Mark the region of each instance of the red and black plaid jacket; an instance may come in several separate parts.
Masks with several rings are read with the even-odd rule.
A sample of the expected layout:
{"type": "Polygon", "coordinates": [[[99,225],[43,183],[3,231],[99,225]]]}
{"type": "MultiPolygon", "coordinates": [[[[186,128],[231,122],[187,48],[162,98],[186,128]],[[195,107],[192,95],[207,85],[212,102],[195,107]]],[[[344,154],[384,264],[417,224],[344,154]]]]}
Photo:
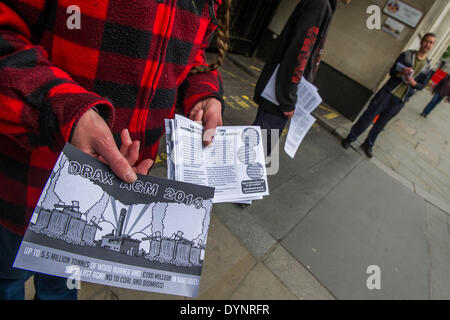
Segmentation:
{"type": "Polygon", "coordinates": [[[222,101],[222,88],[220,74],[212,72],[193,75],[188,73],[194,65],[205,64],[204,50],[215,27],[210,12],[211,5],[216,11],[222,0],[97,0],[8,0],[0,2],[0,223],[11,231],[23,234],[48,177],[65,142],[69,140],[72,127],[85,111],[95,106],[106,119],[117,141],[122,129],[128,128],[133,140],[140,140],[142,147],[140,158],[155,158],[165,118],[173,117],[176,104],[182,104],[186,114],[198,101],[213,96],[222,101]],[[80,29],[69,29],[75,17],[72,5],[80,7],[80,29]]]}

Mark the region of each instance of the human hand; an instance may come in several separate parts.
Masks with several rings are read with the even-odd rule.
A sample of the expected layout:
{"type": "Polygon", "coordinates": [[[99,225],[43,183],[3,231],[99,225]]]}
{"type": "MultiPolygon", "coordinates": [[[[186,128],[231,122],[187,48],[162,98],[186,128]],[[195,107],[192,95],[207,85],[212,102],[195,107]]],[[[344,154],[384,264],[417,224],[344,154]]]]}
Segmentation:
{"type": "Polygon", "coordinates": [[[152,161],[144,160],[138,167],[132,168],[138,157],[139,141],[133,143],[129,137],[128,130],[122,132],[122,146],[119,152],[112,134],[108,126],[101,116],[97,114],[94,110],[90,109],[80,118],[74,131],[71,142],[75,147],[109,165],[114,173],[121,179],[130,183],[134,182],[137,178],[136,172],[146,174],[146,167],[150,168],[152,161]]]}
{"type": "Polygon", "coordinates": [[[410,76],[406,78],[406,83],[413,87],[416,87],[417,83],[414,79],[414,78],[410,76]]]}
{"type": "Polygon", "coordinates": [[[403,75],[406,77],[410,77],[411,75],[414,71],[412,68],[408,67],[409,68],[404,68],[402,71],[403,75]]]}
{"type": "Polygon", "coordinates": [[[286,117],[286,118],[290,119],[294,116],[295,110],[288,112],[283,112],[283,113],[286,117]]]}
{"type": "Polygon", "coordinates": [[[214,98],[208,98],[197,103],[192,109],[189,115],[189,118],[194,121],[202,123],[204,127],[203,142],[205,146],[209,146],[212,142],[215,132],[217,126],[222,126],[222,104],[218,99],[214,98]]]}
{"type": "Polygon", "coordinates": [[[132,166],[135,172],[141,174],[146,175],[154,163],[152,159],[143,159],[136,167],[135,164],[139,157],[140,141],[136,140],[133,142],[130,135],[128,129],[123,129],[121,133],[121,142],[120,152],[127,160],[130,166],[132,166]]]}

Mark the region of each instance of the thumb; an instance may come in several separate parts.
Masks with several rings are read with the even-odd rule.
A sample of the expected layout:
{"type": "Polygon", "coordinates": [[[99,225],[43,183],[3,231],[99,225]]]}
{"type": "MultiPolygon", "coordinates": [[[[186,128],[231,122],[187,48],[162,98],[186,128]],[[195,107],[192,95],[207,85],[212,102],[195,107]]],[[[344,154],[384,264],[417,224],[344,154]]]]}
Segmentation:
{"type": "Polygon", "coordinates": [[[214,117],[209,117],[206,121],[205,123],[203,137],[203,142],[205,146],[209,146],[211,144],[215,134],[217,126],[219,125],[219,120],[214,117]]]}
{"type": "Polygon", "coordinates": [[[97,146],[97,151],[99,155],[101,155],[110,167],[113,172],[122,180],[129,183],[133,183],[137,179],[137,175],[129,164],[127,160],[120,152],[114,142],[109,141],[105,144],[100,142],[97,146]]]}

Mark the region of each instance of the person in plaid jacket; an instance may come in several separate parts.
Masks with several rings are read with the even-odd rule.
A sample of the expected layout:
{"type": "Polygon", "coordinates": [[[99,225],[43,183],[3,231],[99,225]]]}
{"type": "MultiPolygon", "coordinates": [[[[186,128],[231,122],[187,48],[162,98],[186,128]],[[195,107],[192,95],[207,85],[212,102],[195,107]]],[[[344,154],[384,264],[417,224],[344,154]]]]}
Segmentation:
{"type": "MultiPolygon", "coordinates": [[[[0,0],[0,263],[0,299],[24,298],[24,283],[32,274],[11,267],[22,237],[39,197],[63,146],[68,141],[81,150],[106,162],[121,179],[131,183],[137,178],[136,173],[147,174],[157,154],[159,140],[163,133],[164,119],[173,117],[176,105],[181,106],[185,115],[205,125],[205,144],[211,143],[215,127],[222,124],[223,94],[221,76],[216,70],[222,62],[227,48],[230,0],[140,0],[132,1],[110,0],[0,0]],[[210,35],[216,30],[219,53],[217,63],[206,65],[204,49],[208,46],[210,35]],[[78,26],[72,27],[78,9],[78,26]]],[[[37,299],[74,299],[77,295],[76,290],[69,291],[63,279],[36,274],[34,279],[37,299]]]]}

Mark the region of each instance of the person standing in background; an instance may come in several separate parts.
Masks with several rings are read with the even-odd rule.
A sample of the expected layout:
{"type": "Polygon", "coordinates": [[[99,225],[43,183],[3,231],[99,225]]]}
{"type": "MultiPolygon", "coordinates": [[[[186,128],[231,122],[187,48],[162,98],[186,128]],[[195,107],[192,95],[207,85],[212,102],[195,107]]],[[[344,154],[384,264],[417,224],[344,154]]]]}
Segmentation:
{"type": "Polygon", "coordinates": [[[382,88],[377,93],[371,101],[367,109],[353,126],[348,136],[342,140],[341,145],[346,149],[372,124],[375,118],[379,115],[378,119],[370,131],[365,141],[361,147],[368,158],[373,158],[373,153],[372,149],[379,134],[384,128],[390,120],[394,118],[402,109],[407,101],[414,95],[417,90],[422,90],[429,82],[433,74],[429,60],[426,58],[435,43],[436,37],[433,33],[426,33],[422,39],[419,51],[411,50],[402,53],[397,59],[390,70],[390,78],[382,88]]]}
{"type": "Polygon", "coordinates": [[[447,75],[446,77],[439,82],[436,86],[433,91],[434,95],[432,99],[429,103],[425,108],[421,114],[424,118],[428,118],[427,117],[436,106],[445,98],[445,102],[449,103],[450,93],[450,75],[447,75]]]}
{"type": "Polygon", "coordinates": [[[337,0],[301,0],[289,18],[280,35],[275,45],[275,49],[266,63],[256,84],[254,99],[259,106],[253,125],[258,126],[267,132],[267,154],[271,155],[271,129],[278,129],[280,136],[289,119],[294,115],[297,100],[303,97],[297,97],[297,88],[303,76],[311,83],[314,79],[319,67],[328,30],[337,5],[337,0]],[[279,65],[275,86],[276,96],[279,106],[261,96],[272,75],[279,65]]]}

